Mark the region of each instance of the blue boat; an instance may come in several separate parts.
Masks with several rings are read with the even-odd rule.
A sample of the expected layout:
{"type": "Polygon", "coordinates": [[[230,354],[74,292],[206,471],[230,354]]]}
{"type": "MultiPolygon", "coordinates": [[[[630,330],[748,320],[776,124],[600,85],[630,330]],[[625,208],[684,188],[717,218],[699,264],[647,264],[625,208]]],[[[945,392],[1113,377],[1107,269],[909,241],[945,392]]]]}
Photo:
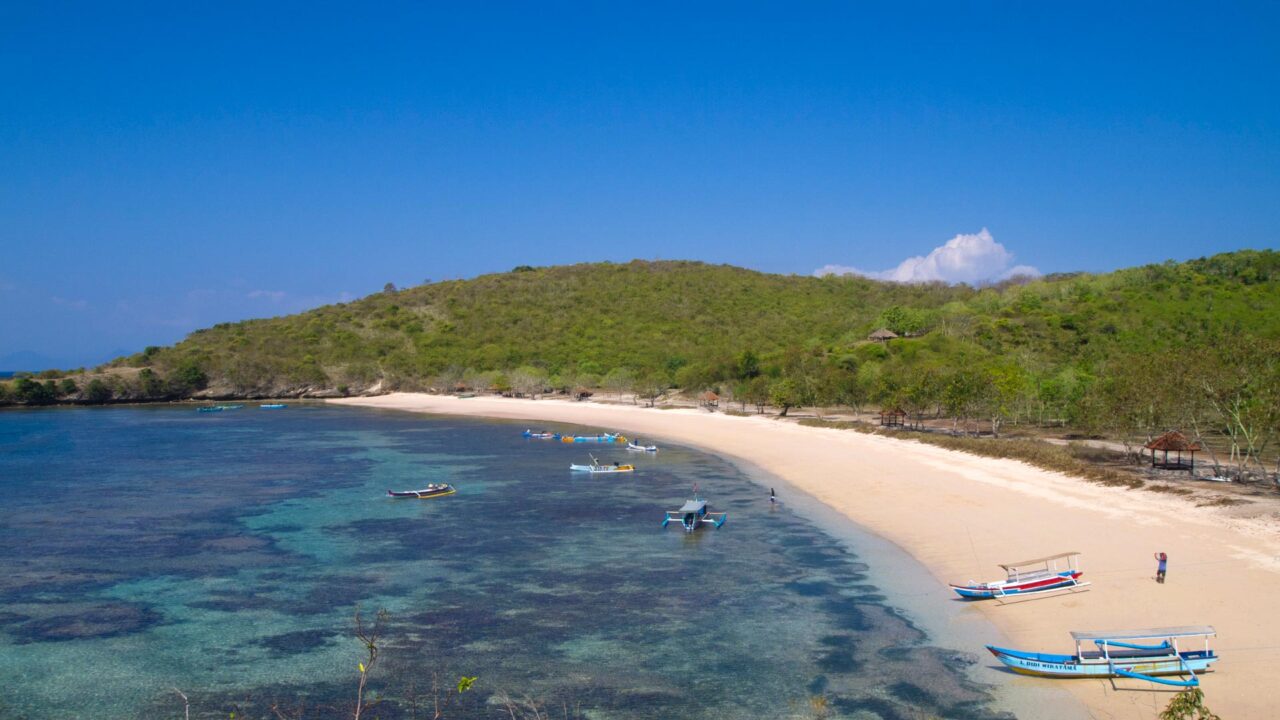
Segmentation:
{"type": "Polygon", "coordinates": [[[990,646],[986,647],[998,660],[1016,673],[1055,678],[1108,678],[1123,677],[1176,687],[1195,687],[1199,685],[1198,673],[1208,672],[1219,657],[1209,646],[1209,638],[1217,636],[1213,626],[1178,627],[1104,632],[1071,632],[1077,648],[1074,655],[1027,652],[990,646]],[[1186,644],[1194,642],[1196,638],[1203,638],[1203,649],[1179,649],[1179,640],[1186,644]],[[1085,650],[1086,645],[1092,643],[1097,650],[1085,650]]]}
{"type": "Polygon", "coordinates": [[[565,435],[560,438],[563,443],[619,443],[624,444],[628,442],[627,438],[619,434],[602,433],[594,436],[577,436],[565,435]]]}
{"type": "Polygon", "coordinates": [[[560,434],[547,431],[534,431],[527,428],[522,434],[523,438],[534,439],[545,439],[558,440],[562,438],[560,434]]]}
{"type": "Polygon", "coordinates": [[[667,527],[671,521],[678,520],[686,532],[692,532],[702,525],[707,524],[719,529],[727,519],[727,512],[711,512],[706,500],[698,498],[695,485],[694,498],[685,502],[680,509],[666,512],[661,527],[667,527]]]}
{"type": "Polygon", "coordinates": [[[277,403],[268,403],[266,404],[261,404],[258,408],[266,410],[282,409],[287,407],[287,404],[277,403]]]}

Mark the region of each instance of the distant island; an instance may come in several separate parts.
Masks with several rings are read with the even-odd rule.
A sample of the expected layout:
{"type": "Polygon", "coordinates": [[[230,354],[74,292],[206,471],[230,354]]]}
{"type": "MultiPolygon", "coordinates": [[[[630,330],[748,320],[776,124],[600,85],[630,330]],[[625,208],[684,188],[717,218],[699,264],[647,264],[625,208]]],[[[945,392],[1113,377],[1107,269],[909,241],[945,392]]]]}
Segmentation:
{"type": "Polygon", "coordinates": [[[25,404],[280,397],[333,397],[394,391],[489,392],[528,397],[600,389],[652,399],[677,388],[692,397],[708,392],[745,410],[874,406],[899,412],[908,424],[927,418],[951,418],[957,431],[980,422],[991,435],[1008,425],[1065,426],[1134,443],[1177,426],[1228,435],[1234,451],[1261,456],[1276,433],[1280,369],[1280,252],[1244,250],[1180,263],[1167,262],[1101,274],[1075,273],[1016,279],[989,286],[891,283],[854,276],[787,276],[688,261],[609,263],[533,268],[399,289],[286,317],[221,324],[195,332],[172,347],[153,347],[85,373],[45,372],[0,383],[0,403],[25,404]]]}

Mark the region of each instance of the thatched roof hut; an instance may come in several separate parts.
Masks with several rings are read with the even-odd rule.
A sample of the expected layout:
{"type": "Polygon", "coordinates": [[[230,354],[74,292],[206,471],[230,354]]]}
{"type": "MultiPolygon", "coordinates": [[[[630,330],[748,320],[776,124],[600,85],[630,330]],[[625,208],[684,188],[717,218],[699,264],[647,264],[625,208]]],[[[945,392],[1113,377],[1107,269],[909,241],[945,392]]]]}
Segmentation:
{"type": "Polygon", "coordinates": [[[889,340],[898,338],[899,335],[886,328],[880,328],[869,335],[868,339],[873,341],[886,342],[889,340]]]}
{"type": "Polygon", "coordinates": [[[1147,443],[1143,448],[1151,451],[1152,468],[1194,471],[1194,454],[1203,449],[1199,444],[1190,440],[1181,431],[1169,431],[1147,443]],[[1189,458],[1185,463],[1181,456],[1184,452],[1188,453],[1189,458]],[[1176,453],[1175,459],[1171,461],[1168,456],[1171,451],[1176,453]],[[1157,453],[1162,453],[1161,459],[1157,462],[1157,453]]]}

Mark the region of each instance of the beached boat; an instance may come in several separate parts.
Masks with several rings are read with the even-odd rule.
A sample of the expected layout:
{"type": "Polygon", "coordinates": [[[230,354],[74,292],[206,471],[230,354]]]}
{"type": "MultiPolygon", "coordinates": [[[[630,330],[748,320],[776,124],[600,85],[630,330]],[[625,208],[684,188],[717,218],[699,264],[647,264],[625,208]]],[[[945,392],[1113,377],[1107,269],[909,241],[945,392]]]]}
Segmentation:
{"type": "Polygon", "coordinates": [[[557,440],[562,438],[560,434],[546,431],[534,431],[527,429],[522,434],[523,437],[531,439],[553,439],[557,440]]]}
{"type": "Polygon", "coordinates": [[[197,412],[203,412],[207,413],[212,412],[221,412],[241,409],[244,405],[218,405],[214,406],[197,407],[197,412]]]}
{"type": "Polygon", "coordinates": [[[706,501],[698,497],[695,485],[694,497],[684,503],[680,509],[666,512],[661,525],[665,528],[674,520],[679,521],[686,532],[692,532],[701,525],[708,524],[716,528],[721,527],[727,519],[727,512],[711,512],[706,501]]]}
{"type": "Polygon", "coordinates": [[[261,404],[258,408],[268,410],[278,409],[282,409],[287,407],[287,405],[282,403],[269,403],[265,404],[261,404]]]}
{"type": "Polygon", "coordinates": [[[951,589],[964,599],[987,599],[1065,591],[1086,587],[1091,583],[1078,581],[1082,573],[1079,567],[1080,552],[1069,552],[1046,557],[999,565],[1007,574],[1006,579],[987,582],[972,581],[964,585],[950,584],[951,589]]]}
{"type": "Polygon", "coordinates": [[[1217,634],[1212,626],[1190,626],[1165,628],[1103,632],[1070,632],[1077,648],[1074,655],[1025,652],[991,646],[986,647],[998,660],[1015,672],[1023,674],[1059,678],[1104,678],[1125,677],[1178,687],[1193,687],[1199,684],[1197,673],[1210,672],[1210,664],[1218,660],[1218,655],[1209,647],[1209,639],[1217,634]],[[1183,650],[1178,647],[1180,640],[1187,644],[1195,643],[1197,638],[1203,638],[1203,649],[1183,650]],[[1084,650],[1087,643],[1094,645],[1097,650],[1084,650]],[[1184,679],[1170,679],[1166,676],[1179,676],[1184,679]]]}
{"type": "Polygon", "coordinates": [[[592,461],[590,465],[586,465],[570,464],[570,471],[589,472],[595,474],[619,473],[634,472],[635,466],[628,464],[620,464],[616,462],[611,465],[607,465],[601,464],[594,456],[590,456],[592,461]]]}
{"type": "Polygon", "coordinates": [[[418,490],[397,491],[387,490],[388,496],[396,498],[428,498],[437,497],[454,494],[457,490],[451,485],[446,483],[434,484],[428,484],[426,488],[418,490]]]}
{"type": "Polygon", "coordinates": [[[562,442],[569,443],[628,443],[627,438],[619,434],[602,433],[594,436],[580,436],[564,435],[560,438],[562,442]]]}
{"type": "Polygon", "coordinates": [[[658,447],[655,445],[643,445],[633,441],[627,443],[627,450],[632,451],[653,452],[654,453],[658,452],[658,447]]]}

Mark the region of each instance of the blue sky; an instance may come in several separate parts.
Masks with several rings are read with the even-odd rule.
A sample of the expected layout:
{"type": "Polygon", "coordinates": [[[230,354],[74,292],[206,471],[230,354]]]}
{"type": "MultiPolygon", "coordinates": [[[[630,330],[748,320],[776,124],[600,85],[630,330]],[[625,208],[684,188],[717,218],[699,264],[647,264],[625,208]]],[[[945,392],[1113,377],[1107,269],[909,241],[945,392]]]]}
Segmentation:
{"type": "Polygon", "coordinates": [[[27,352],[61,366],[87,365],[221,321],[282,314],[375,292],[387,281],[402,285],[537,265],[638,258],[689,258],[802,275],[830,265],[891,277],[903,267],[941,267],[929,253],[951,241],[976,242],[992,276],[1021,264],[1046,272],[1107,269],[1280,243],[1280,12],[1275,5],[860,3],[474,3],[347,6],[316,3],[9,4],[0,5],[0,357],[27,352]]]}

